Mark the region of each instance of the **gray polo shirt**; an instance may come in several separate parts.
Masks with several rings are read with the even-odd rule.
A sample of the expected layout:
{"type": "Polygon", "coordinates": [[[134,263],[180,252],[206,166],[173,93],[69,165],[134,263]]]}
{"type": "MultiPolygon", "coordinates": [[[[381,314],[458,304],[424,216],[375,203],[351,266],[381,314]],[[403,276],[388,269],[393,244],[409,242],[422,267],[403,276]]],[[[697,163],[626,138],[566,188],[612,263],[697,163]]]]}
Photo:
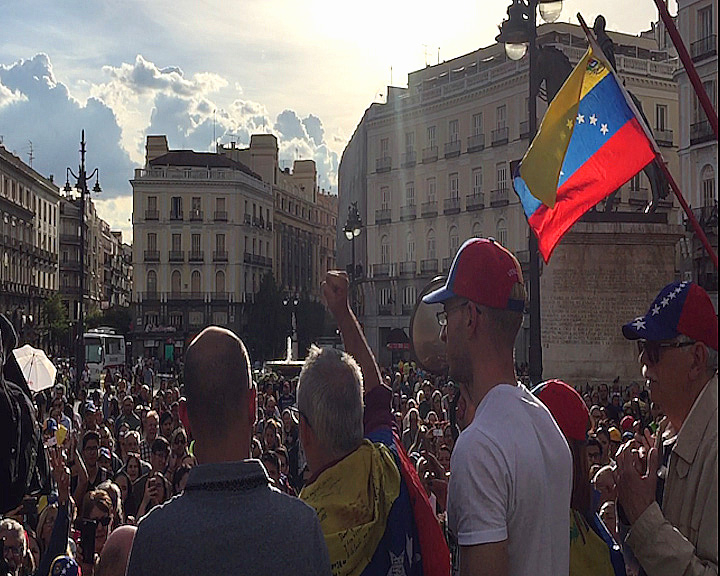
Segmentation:
{"type": "Polygon", "coordinates": [[[331,576],[330,563],[324,538],[314,510],[298,499],[284,494],[271,487],[265,470],[257,459],[239,462],[201,465],[191,469],[184,493],[155,508],[140,521],[133,545],[127,572],[128,576],[163,575],[191,576],[210,575],[265,575],[282,574],[331,576]]]}

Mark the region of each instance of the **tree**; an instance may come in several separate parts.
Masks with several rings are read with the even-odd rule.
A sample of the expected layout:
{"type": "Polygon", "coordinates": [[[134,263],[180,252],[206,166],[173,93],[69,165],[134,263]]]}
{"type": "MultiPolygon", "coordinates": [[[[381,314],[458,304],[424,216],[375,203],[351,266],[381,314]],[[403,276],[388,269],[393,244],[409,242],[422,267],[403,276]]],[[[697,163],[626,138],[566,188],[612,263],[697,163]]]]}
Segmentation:
{"type": "Polygon", "coordinates": [[[69,327],[69,322],[66,308],[59,294],[55,294],[44,302],[42,308],[42,318],[47,327],[50,341],[50,348],[56,352],[59,342],[67,342],[69,327]]]}

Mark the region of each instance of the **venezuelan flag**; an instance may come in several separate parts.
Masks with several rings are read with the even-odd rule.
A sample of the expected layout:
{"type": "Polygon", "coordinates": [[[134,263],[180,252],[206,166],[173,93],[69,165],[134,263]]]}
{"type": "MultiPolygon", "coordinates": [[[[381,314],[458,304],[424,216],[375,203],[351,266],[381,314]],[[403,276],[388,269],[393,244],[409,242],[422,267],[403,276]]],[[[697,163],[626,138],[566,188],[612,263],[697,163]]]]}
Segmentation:
{"type": "Polygon", "coordinates": [[[560,239],[584,213],[625,183],[655,158],[654,146],[636,114],[616,76],[598,48],[594,52],[592,45],[568,78],[548,108],[538,133],[518,168],[513,180],[515,190],[521,200],[528,222],[538,239],[539,249],[546,263],[560,239]]]}

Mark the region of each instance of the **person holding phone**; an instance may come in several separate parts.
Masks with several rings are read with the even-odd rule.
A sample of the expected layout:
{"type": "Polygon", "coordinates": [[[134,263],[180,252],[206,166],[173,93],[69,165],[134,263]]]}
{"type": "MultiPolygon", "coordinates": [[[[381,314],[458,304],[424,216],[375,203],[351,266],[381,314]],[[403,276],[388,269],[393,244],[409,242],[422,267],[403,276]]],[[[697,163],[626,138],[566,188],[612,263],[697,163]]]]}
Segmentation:
{"type": "Polygon", "coordinates": [[[112,501],[107,493],[101,490],[93,490],[85,495],[81,511],[81,515],[76,522],[76,528],[80,533],[80,539],[78,551],[81,558],[80,563],[84,573],[92,573],[96,560],[96,555],[100,554],[113,527],[112,517],[113,513],[112,501]]]}

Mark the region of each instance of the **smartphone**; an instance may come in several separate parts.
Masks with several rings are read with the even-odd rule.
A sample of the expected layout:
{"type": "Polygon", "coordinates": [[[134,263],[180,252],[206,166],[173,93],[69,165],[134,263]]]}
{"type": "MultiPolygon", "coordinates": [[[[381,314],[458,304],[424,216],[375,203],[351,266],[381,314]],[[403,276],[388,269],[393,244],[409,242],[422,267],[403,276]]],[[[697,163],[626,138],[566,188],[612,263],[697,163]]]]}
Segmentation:
{"type": "Polygon", "coordinates": [[[91,564],[95,551],[95,536],[98,522],[95,520],[80,520],[79,528],[80,532],[80,544],[82,548],[83,557],[87,563],[89,558],[91,564]]]}

